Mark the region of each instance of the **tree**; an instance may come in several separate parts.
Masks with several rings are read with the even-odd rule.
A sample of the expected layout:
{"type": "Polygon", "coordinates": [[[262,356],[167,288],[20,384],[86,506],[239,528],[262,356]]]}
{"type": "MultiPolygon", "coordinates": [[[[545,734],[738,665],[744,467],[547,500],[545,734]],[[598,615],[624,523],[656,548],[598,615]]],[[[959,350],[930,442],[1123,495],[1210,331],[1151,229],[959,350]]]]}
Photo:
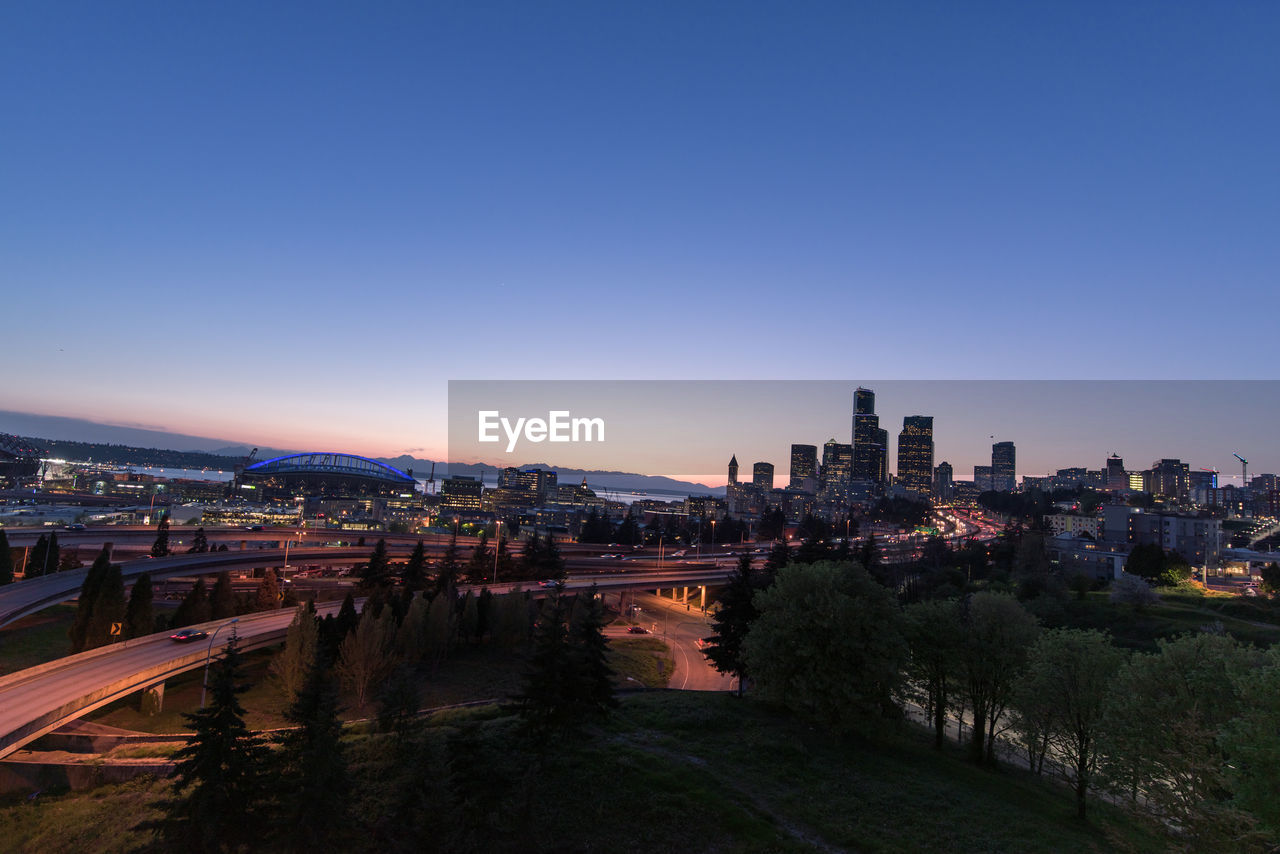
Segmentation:
{"type": "Polygon", "coordinates": [[[1024,717],[1037,720],[1062,767],[1063,773],[1075,791],[1078,817],[1085,818],[1087,794],[1100,761],[1099,739],[1108,721],[1105,706],[1111,682],[1123,662],[1123,656],[1106,635],[1095,630],[1056,629],[1040,634],[1028,654],[1026,669],[1015,686],[1014,705],[1024,711],[1024,717]]]}
{"type": "Polygon", "coordinates": [[[457,606],[455,594],[452,591],[435,596],[431,601],[427,611],[425,634],[425,653],[433,670],[446,658],[456,633],[457,606]]]}
{"type": "Polygon", "coordinates": [[[124,638],[129,639],[144,636],[152,633],[155,629],[153,610],[153,586],[149,573],[142,573],[136,579],[131,590],[124,618],[124,638]]]}
{"type": "Polygon", "coordinates": [[[1125,561],[1125,572],[1149,581],[1157,581],[1164,572],[1166,565],[1166,556],[1162,547],[1156,544],[1142,543],[1133,547],[1125,561]]]}
{"type": "Polygon", "coordinates": [[[571,664],[565,618],[565,607],[560,588],[551,588],[544,599],[534,633],[533,650],[522,690],[516,697],[517,707],[527,732],[536,736],[567,726],[572,722],[570,699],[571,664]]]}
{"type": "Polygon", "coordinates": [[[1245,680],[1247,672],[1263,663],[1263,654],[1224,635],[1203,633],[1159,641],[1156,653],[1137,654],[1119,669],[1108,694],[1106,711],[1109,721],[1100,745],[1108,787],[1136,799],[1140,792],[1145,806],[1161,821],[1179,829],[1192,850],[1230,850],[1245,822],[1230,800],[1228,759],[1220,733],[1225,723],[1239,717],[1243,710],[1238,686],[1245,680]]]}
{"type": "Polygon", "coordinates": [[[157,558],[164,557],[170,554],[169,543],[169,521],[167,515],[162,515],[157,527],[157,535],[150,552],[151,556],[157,558]]]}
{"type": "Polygon", "coordinates": [[[456,586],[462,568],[459,556],[459,549],[457,543],[457,532],[456,527],[439,565],[435,585],[435,595],[448,591],[452,591],[456,586]]]}
{"type": "Polygon", "coordinates": [[[0,529],[0,586],[13,583],[14,579],[14,569],[11,549],[6,534],[3,529],[0,529]]]}
{"type": "Polygon", "coordinates": [[[405,567],[402,580],[406,589],[413,592],[425,590],[427,583],[427,560],[423,541],[419,539],[405,567]]]}
{"type": "Polygon", "coordinates": [[[382,615],[376,619],[370,614],[364,614],[354,630],[341,642],[337,672],[343,683],[354,695],[358,709],[363,712],[376,687],[390,672],[394,664],[390,657],[395,631],[394,619],[389,609],[384,609],[382,615]]]}
{"type": "Polygon", "coordinates": [[[209,621],[211,617],[211,607],[207,593],[204,578],[198,578],[195,584],[176,609],[170,621],[170,628],[178,628],[209,621]]]}
{"type": "Polygon", "coordinates": [[[284,645],[271,662],[269,670],[285,699],[290,704],[295,702],[309,671],[319,660],[318,626],[314,613],[309,604],[301,604],[297,608],[294,618],[287,631],[284,645]]]}
{"type": "Polygon", "coordinates": [[[1272,646],[1259,666],[1235,673],[1235,689],[1239,699],[1239,714],[1225,722],[1222,743],[1229,760],[1228,777],[1234,796],[1235,803],[1252,814],[1273,834],[1280,833],[1280,776],[1275,773],[1280,766],[1280,648],[1272,646]]]}
{"type": "Polygon", "coordinates": [[[276,573],[273,568],[266,568],[255,592],[254,605],[254,611],[260,611],[274,610],[280,607],[281,595],[276,573]]]}
{"type": "Polygon", "coordinates": [[[101,576],[101,583],[93,602],[85,638],[85,649],[91,649],[123,640],[123,624],[125,619],[126,605],[125,593],[120,566],[116,564],[109,564],[101,576]],[[112,635],[112,629],[119,623],[121,634],[112,635]]]}
{"type": "Polygon", "coordinates": [[[946,716],[961,677],[960,648],[964,638],[964,627],[959,603],[953,600],[928,600],[908,606],[904,612],[904,632],[910,654],[906,674],[908,683],[916,688],[916,693],[931,717],[935,735],[935,747],[940,748],[944,745],[946,716]]]}
{"type": "Polygon", "coordinates": [[[56,531],[47,536],[42,533],[28,555],[24,574],[25,578],[39,577],[49,573],[56,572],[60,559],[60,550],[58,545],[56,531]]]}
{"type": "Polygon", "coordinates": [[[87,648],[86,644],[94,605],[97,599],[106,573],[110,565],[110,552],[105,546],[87,572],[79,593],[75,617],[69,633],[73,653],[82,651],[87,648]]]}
{"type": "Polygon", "coordinates": [[[233,633],[222,654],[210,668],[208,706],[185,717],[193,736],[175,755],[174,797],[165,804],[166,816],[158,825],[167,850],[189,849],[199,852],[217,852],[242,846],[252,847],[257,841],[263,790],[262,784],[267,758],[266,750],[255,735],[247,729],[238,696],[247,689],[241,682],[242,659],[233,633]]]}
{"type": "Polygon", "coordinates": [[[227,619],[236,615],[236,600],[229,572],[224,570],[217,574],[210,596],[210,618],[216,620],[227,619]]]}
{"type": "Polygon", "coordinates": [[[206,532],[203,527],[198,527],[193,537],[192,545],[188,548],[188,552],[193,553],[207,553],[209,549],[206,532]]]}
{"type": "Polygon", "coordinates": [[[1143,578],[1130,574],[1126,571],[1118,578],[1112,582],[1110,596],[1111,601],[1117,604],[1128,605],[1138,612],[1142,611],[1147,607],[1156,604],[1160,601],[1160,597],[1143,578]]]}
{"type": "MultiPolygon", "coordinates": [[[[349,838],[349,802],[350,782],[341,739],[342,731],[336,687],[321,649],[313,644],[299,685],[284,716],[295,726],[279,737],[280,749],[275,757],[278,769],[280,808],[280,826],[288,829],[281,839],[289,849],[298,852],[315,852],[345,847],[340,841],[349,838]]],[[[301,610],[295,624],[304,618],[314,626],[314,616],[301,610]]]]}
{"type": "Polygon", "coordinates": [[[781,569],[773,586],[756,594],[754,602],[760,613],[745,638],[745,663],[759,692],[768,699],[837,726],[863,725],[894,711],[892,698],[908,653],[902,634],[902,615],[892,595],[857,565],[822,562],[808,565],[793,564],[781,569]]]}
{"type": "Polygon", "coordinates": [[[573,683],[571,687],[575,718],[583,720],[604,718],[617,705],[613,682],[615,674],[608,662],[608,641],[603,632],[605,621],[604,606],[594,583],[589,589],[578,594],[569,634],[573,683]]]}
{"type": "Polygon", "coordinates": [[[704,656],[711,661],[718,672],[730,674],[738,678],[738,694],[742,697],[746,675],[743,647],[748,631],[759,615],[753,601],[759,585],[752,568],[752,558],[748,553],[740,557],[736,570],[720,594],[712,622],[712,634],[703,650],[704,656]]]}
{"type": "Polygon", "coordinates": [[[786,517],[780,509],[773,509],[764,513],[757,528],[757,539],[761,541],[768,540],[778,540],[782,538],[786,525],[786,517]]]}
{"type": "Polygon", "coordinates": [[[1024,663],[1027,650],[1039,631],[1036,619],[1013,598],[1003,594],[980,592],[970,597],[962,613],[965,630],[960,652],[963,689],[973,716],[970,750],[973,761],[995,763],[994,742],[997,727],[1011,699],[1015,681],[1024,663]]]}
{"type": "Polygon", "coordinates": [[[390,563],[385,540],[380,538],[375,545],[374,549],[368,561],[361,566],[359,574],[359,583],[362,588],[369,590],[388,587],[390,583],[390,563]]]}
{"type": "Polygon", "coordinates": [[[549,534],[542,552],[541,576],[546,579],[555,580],[563,580],[566,576],[566,563],[552,534],[549,534]]]}
{"type": "MultiPolygon", "coordinates": [[[[1271,595],[1280,593],[1280,565],[1273,561],[1261,570],[1261,583],[1260,588],[1263,593],[1271,595]]],[[[1,556],[0,560],[4,560],[1,556]]]]}
{"type": "Polygon", "coordinates": [[[486,531],[481,530],[480,535],[474,547],[466,569],[467,578],[473,583],[479,583],[484,581],[492,574],[493,560],[487,547],[488,536],[486,531]]]}

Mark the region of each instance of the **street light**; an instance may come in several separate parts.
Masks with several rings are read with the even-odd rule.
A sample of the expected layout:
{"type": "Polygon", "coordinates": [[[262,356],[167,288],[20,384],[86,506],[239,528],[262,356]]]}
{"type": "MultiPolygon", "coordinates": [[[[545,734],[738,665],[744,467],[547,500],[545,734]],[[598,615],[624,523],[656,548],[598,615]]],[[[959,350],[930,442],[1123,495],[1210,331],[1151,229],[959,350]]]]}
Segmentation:
{"type": "MultiPolygon", "coordinates": [[[[210,637],[206,657],[206,664],[202,688],[202,695],[200,709],[204,709],[206,700],[208,676],[211,659],[211,651],[214,640],[223,627],[238,623],[239,619],[237,616],[219,626],[210,637]]],[[[232,634],[234,638],[234,628],[232,634]]]]}
{"type": "Polygon", "coordinates": [[[497,577],[499,552],[501,544],[501,520],[496,520],[495,545],[494,567],[493,576],[493,582],[496,587],[498,581],[497,577]]]}

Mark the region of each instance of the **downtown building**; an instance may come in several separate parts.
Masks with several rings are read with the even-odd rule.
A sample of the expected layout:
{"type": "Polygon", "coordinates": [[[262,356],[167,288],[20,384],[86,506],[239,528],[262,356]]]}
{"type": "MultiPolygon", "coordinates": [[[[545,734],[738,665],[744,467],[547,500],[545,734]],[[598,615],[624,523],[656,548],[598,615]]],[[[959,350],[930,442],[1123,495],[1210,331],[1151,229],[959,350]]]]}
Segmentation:
{"type": "Polygon", "coordinates": [[[991,476],[991,488],[996,491],[1005,492],[1012,492],[1016,485],[1016,452],[1014,443],[1010,441],[1004,441],[993,444],[992,449],[991,476]]]}
{"type": "Polygon", "coordinates": [[[933,417],[916,415],[905,417],[898,443],[897,482],[899,486],[921,498],[927,497],[933,492],[934,466],[933,417]]]}
{"type": "Polygon", "coordinates": [[[887,458],[888,432],[879,427],[879,419],[875,412],[875,393],[871,390],[860,387],[855,390],[852,428],[853,446],[853,480],[862,483],[873,494],[880,494],[887,479],[887,458]]]}
{"type": "Polygon", "coordinates": [[[788,488],[792,490],[813,494],[817,492],[817,449],[815,445],[801,444],[791,444],[789,479],[788,488]]]}

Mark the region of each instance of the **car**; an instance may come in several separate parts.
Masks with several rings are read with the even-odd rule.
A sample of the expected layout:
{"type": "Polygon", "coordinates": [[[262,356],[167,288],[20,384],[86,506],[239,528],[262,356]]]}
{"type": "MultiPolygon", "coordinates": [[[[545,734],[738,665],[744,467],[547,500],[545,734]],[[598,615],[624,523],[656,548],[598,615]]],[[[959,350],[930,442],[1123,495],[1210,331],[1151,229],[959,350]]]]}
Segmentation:
{"type": "Polygon", "coordinates": [[[73,531],[82,531],[86,529],[86,526],[83,524],[77,523],[73,523],[65,526],[66,530],[73,531]]]}
{"type": "Polygon", "coordinates": [[[204,631],[196,629],[185,628],[178,631],[170,636],[170,640],[182,643],[191,642],[208,638],[208,633],[204,631]]]}
{"type": "Polygon", "coordinates": [[[639,626],[632,626],[627,629],[628,633],[635,634],[647,634],[650,632],[643,627],[639,626]]]}
{"type": "Polygon", "coordinates": [[[557,580],[551,579],[544,580],[538,583],[543,588],[553,588],[561,586],[562,582],[557,580]]]}

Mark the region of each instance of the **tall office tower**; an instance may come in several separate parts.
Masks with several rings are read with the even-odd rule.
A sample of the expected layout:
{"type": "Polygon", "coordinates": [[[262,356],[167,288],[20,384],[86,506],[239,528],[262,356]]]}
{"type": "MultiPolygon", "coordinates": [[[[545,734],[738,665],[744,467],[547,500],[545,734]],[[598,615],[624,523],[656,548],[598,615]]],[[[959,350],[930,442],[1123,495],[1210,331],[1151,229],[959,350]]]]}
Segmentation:
{"type": "Polygon", "coordinates": [[[791,444],[789,484],[790,489],[803,491],[809,493],[815,493],[817,484],[817,450],[816,446],[804,444],[791,444]]]}
{"type": "Polygon", "coordinates": [[[898,484],[925,497],[932,491],[934,446],[933,439],[933,418],[929,416],[904,416],[903,428],[899,436],[897,470],[898,484]]]}
{"type": "Polygon", "coordinates": [[[738,483],[738,472],[739,466],[736,459],[736,455],[732,455],[728,467],[728,484],[734,484],[738,483]]]}
{"type": "Polygon", "coordinates": [[[1012,492],[1016,484],[1016,455],[1014,442],[1005,441],[992,444],[992,488],[997,491],[1012,492]]]}
{"type": "Polygon", "coordinates": [[[975,465],[973,471],[973,482],[975,487],[979,493],[992,491],[992,467],[975,465]]]}
{"type": "Polygon", "coordinates": [[[1105,467],[1105,486],[1106,490],[1123,491],[1129,488],[1129,480],[1124,465],[1123,459],[1114,454],[1107,459],[1105,467]]]}
{"type": "Polygon", "coordinates": [[[1154,495],[1179,500],[1185,500],[1189,498],[1190,492],[1190,466],[1178,459],[1162,459],[1152,464],[1151,471],[1151,485],[1150,492],[1154,495]]]}
{"type": "Polygon", "coordinates": [[[821,496],[826,500],[842,500],[847,498],[852,477],[853,455],[853,446],[849,444],[839,443],[833,438],[824,444],[822,463],[819,480],[821,496]]]}
{"type": "Polygon", "coordinates": [[[953,469],[949,462],[943,461],[934,469],[933,478],[933,496],[940,501],[948,501],[954,496],[954,488],[953,469]]]}
{"type": "Polygon", "coordinates": [[[773,464],[766,462],[756,462],[753,466],[753,485],[766,491],[772,490],[774,482],[774,468],[773,464]]]}
{"type": "Polygon", "coordinates": [[[887,431],[880,429],[878,417],[874,412],[875,396],[873,391],[859,387],[855,392],[854,402],[855,408],[853,418],[854,478],[871,482],[878,491],[886,480],[887,458],[887,431]]]}

